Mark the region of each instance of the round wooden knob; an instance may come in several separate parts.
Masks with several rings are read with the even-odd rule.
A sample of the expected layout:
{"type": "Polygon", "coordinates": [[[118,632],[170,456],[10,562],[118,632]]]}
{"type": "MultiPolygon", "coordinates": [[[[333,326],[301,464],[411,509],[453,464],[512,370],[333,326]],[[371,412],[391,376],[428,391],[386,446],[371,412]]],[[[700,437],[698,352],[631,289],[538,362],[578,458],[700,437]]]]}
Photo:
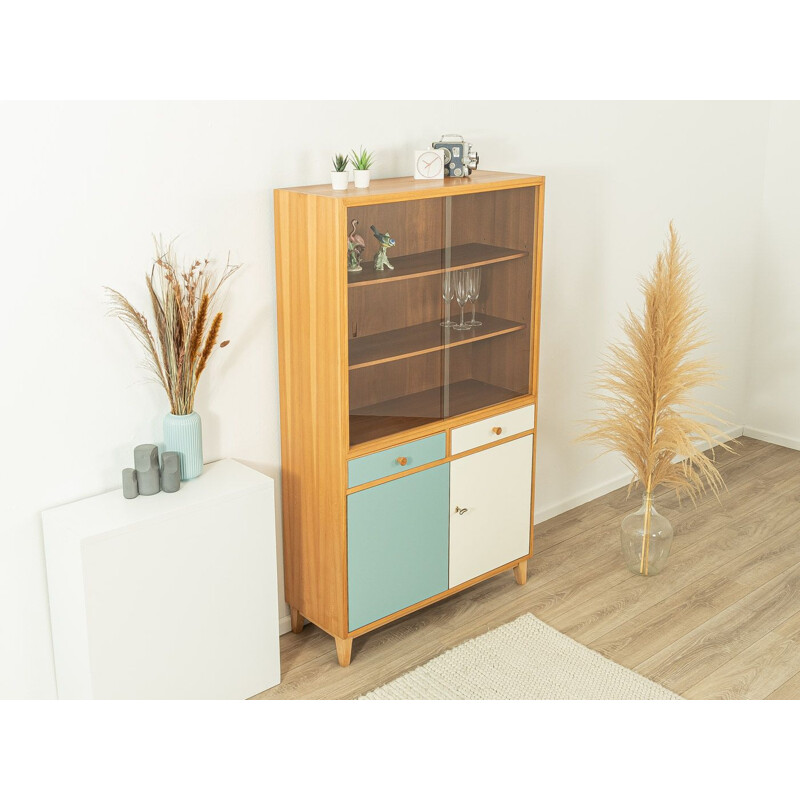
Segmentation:
{"type": "Polygon", "coordinates": [[[492,430],[493,433],[497,435],[500,435],[502,432],[502,428],[500,427],[493,427],[492,430]]]}
{"type": "Polygon", "coordinates": [[[407,463],[407,458],[405,457],[398,457],[396,460],[399,465],[404,467],[407,463]]]}

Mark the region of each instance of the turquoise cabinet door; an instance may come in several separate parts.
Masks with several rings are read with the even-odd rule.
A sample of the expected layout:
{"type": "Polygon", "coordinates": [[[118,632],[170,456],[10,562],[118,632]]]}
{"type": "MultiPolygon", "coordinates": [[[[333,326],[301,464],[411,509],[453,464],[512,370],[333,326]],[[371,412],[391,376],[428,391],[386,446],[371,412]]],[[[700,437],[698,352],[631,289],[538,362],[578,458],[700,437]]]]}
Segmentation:
{"type": "Polygon", "coordinates": [[[349,627],[351,631],[448,589],[449,464],[444,464],[348,496],[348,581],[349,627]]]}

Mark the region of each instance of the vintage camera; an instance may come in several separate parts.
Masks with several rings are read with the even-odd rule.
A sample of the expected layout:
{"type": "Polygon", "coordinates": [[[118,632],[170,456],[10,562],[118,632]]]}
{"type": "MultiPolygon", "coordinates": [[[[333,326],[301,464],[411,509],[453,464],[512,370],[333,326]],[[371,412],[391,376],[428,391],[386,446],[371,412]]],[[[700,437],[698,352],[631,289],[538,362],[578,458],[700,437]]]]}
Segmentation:
{"type": "Polygon", "coordinates": [[[478,155],[473,149],[473,145],[466,142],[461,135],[446,134],[441,137],[440,141],[432,143],[432,148],[443,150],[445,177],[464,177],[469,176],[471,171],[477,169],[479,161],[478,155]]]}

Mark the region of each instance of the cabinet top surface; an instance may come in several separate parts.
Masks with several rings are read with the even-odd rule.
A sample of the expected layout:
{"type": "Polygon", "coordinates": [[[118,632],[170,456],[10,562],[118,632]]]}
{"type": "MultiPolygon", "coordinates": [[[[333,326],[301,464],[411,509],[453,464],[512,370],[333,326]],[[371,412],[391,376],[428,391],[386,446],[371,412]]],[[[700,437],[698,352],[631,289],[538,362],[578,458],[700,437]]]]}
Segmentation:
{"type": "Polygon", "coordinates": [[[412,198],[442,196],[454,194],[465,194],[488,190],[540,185],[544,183],[544,177],[522,174],[479,170],[466,178],[448,178],[437,180],[417,180],[410,176],[404,177],[372,180],[369,187],[365,189],[357,189],[350,185],[347,190],[333,190],[329,184],[298,187],[289,187],[276,190],[303,194],[340,200],[346,205],[364,205],[382,201],[387,202],[412,198]]]}
{"type": "Polygon", "coordinates": [[[69,534],[81,539],[160,517],[184,511],[198,504],[215,502],[232,495],[271,485],[271,478],[232,459],[225,459],[204,465],[202,475],[195,479],[182,482],[178,493],[161,493],[126,500],[119,489],[43,511],[44,537],[69,534]]]}

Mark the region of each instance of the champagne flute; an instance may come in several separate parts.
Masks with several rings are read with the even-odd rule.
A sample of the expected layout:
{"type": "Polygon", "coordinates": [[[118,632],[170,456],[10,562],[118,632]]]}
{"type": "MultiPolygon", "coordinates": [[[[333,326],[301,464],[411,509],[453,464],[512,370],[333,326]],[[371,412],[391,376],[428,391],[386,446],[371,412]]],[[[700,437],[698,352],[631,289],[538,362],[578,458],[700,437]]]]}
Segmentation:
{"type": "Polygon", "coordinates": [[[440,326],[454,328],[456,323],[450,319],[450,306],[454,297],[453,277],[451,272],[445,271],[442,278],[442,297],[445,303],[445,321],[440,322],[440,326]]]}
{"type": "Polygon", "coordinates": [[[468,324],[471,327],[477,327],[482,325],[482,321],[476,320],[476,303],[480,295],[481,275],[481,269],[478,267],[468,269],[468,296],[469,300],[473,305],[472,318],[468,324]]]}
{"type": "Polygon", "coordinates": [[[457,302],[460,307],[461,316],[459,324],[453,326],[453,330],[465,331],[470,330],[470,326],[464,322],[464,307],[468,298],[468,282],[465,274],[465,270],[459,270],[456,275],[455,294],[457,302]]]}

